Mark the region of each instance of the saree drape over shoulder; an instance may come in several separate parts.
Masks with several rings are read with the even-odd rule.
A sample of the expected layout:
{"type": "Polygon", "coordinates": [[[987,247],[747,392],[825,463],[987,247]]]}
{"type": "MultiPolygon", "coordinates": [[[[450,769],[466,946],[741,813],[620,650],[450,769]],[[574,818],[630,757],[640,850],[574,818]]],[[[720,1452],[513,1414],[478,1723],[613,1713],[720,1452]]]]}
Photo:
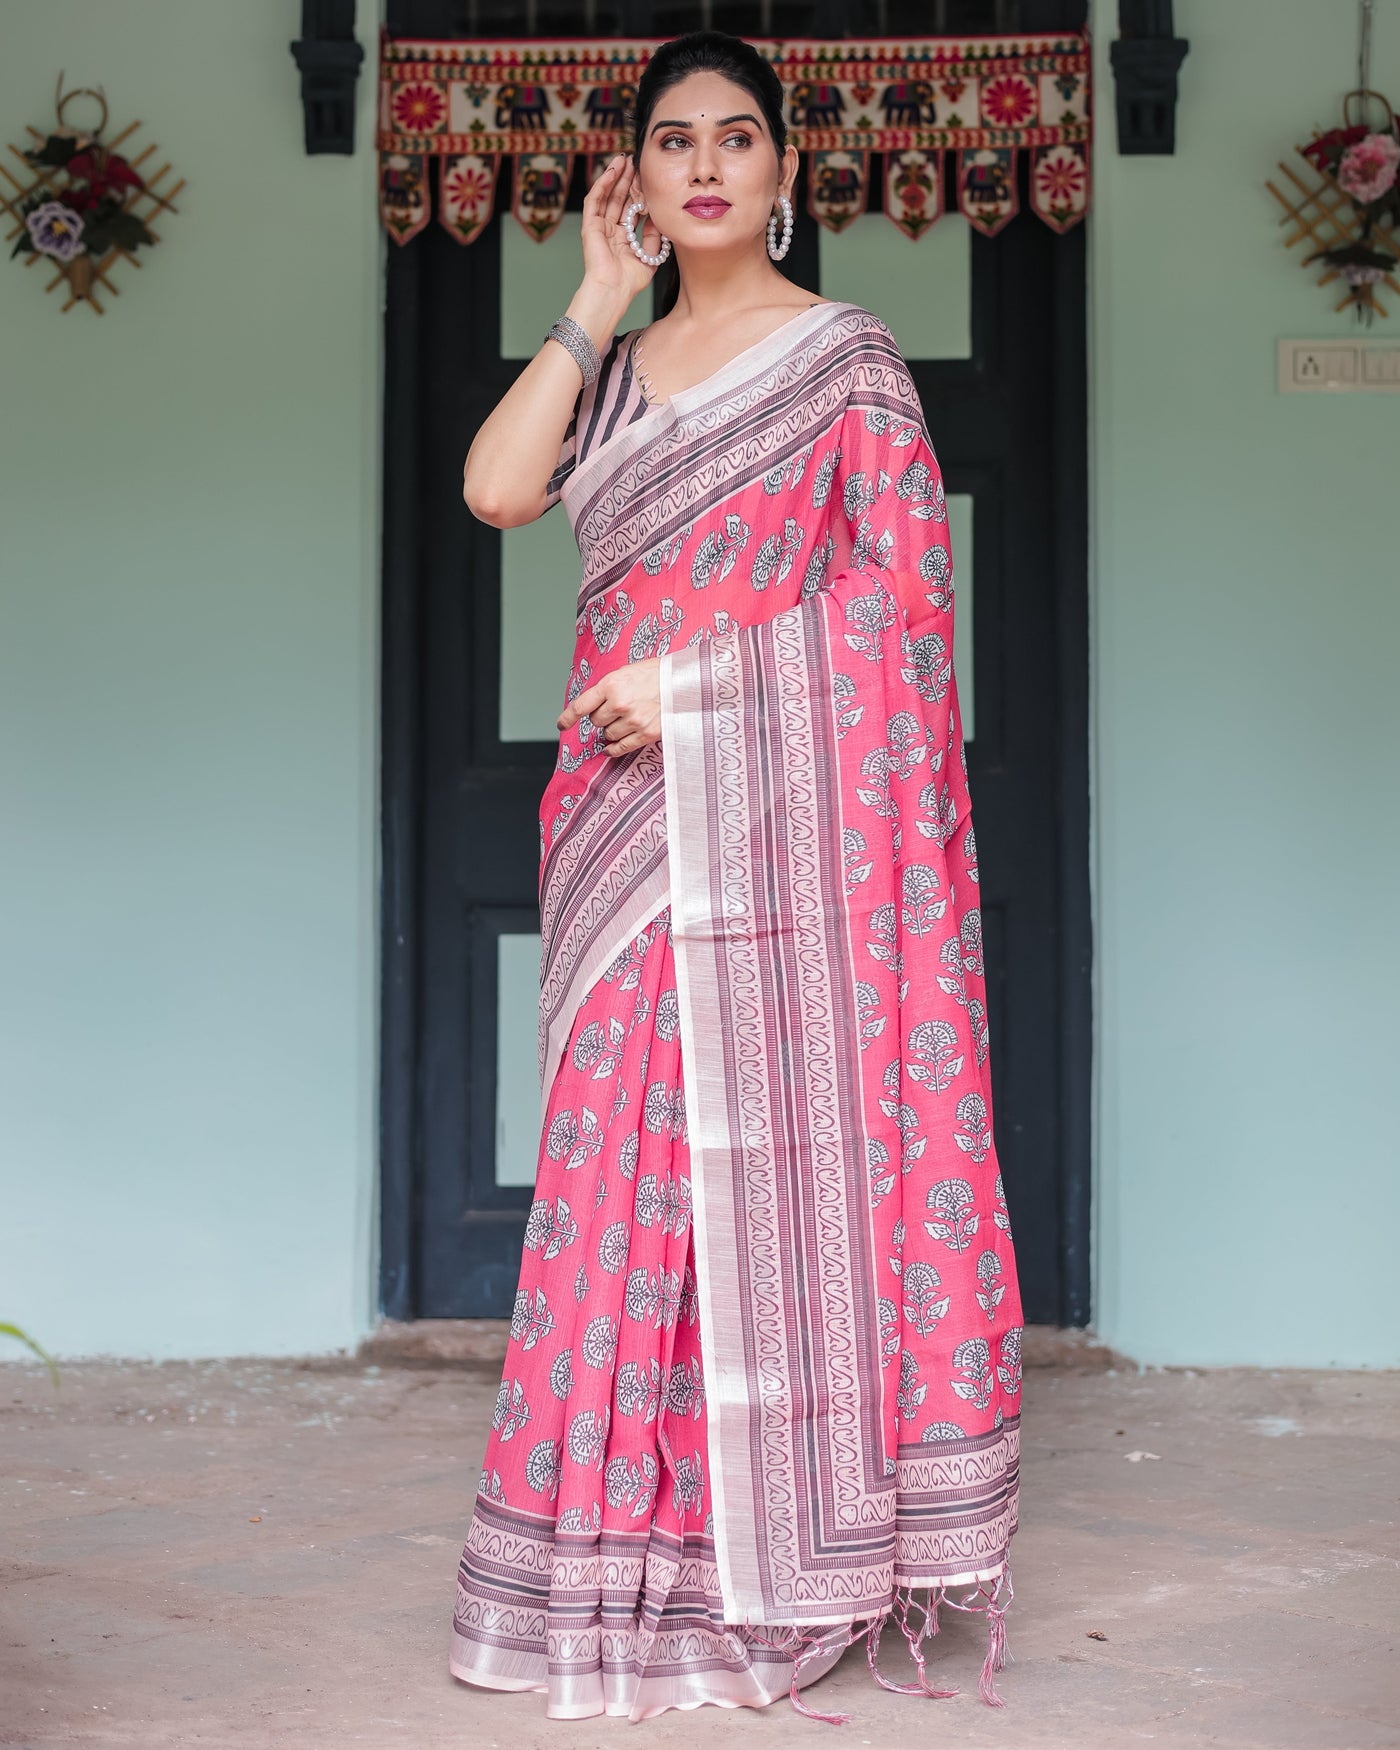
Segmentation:
{"type": "Polygon", "coordinates": [[[624,336],[579,404],[555,478],[584,560],[570,698],[620,664],[660,656],[663,740],[618,763],[587,718],[565,737],[541,811],[543,1137],[510,1344],[458,1588],[451,1670],[470,1683],[546,1692],[550,1716],[650,1715],[671,1707],[762,1704],[808,1684],[863,1635],[875,1677],[880,1632],[893,1618],[916,1658],[911,1693],[936,1694],[924,1666],[940,1603],[986,1613],[985,1697],[1000,1660],[1017,1497],[1021,1320],[1011,1239],[993,1139],[977,866],[952,656],[953,575],[943,486],[910,377],[885,325],[852,304],[816,304],[695,387],[653,406],[639,396],[624,336]]]}

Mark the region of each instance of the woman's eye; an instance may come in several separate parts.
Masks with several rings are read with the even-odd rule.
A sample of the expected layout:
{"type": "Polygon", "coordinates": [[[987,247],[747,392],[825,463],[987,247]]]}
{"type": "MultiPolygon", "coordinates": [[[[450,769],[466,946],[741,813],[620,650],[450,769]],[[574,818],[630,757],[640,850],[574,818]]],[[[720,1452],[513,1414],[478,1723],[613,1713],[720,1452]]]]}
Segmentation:
{"type": "MultiPolygon", "coordinates": [[[[661,144],[663,150],[684,146],[688,146],[691,142],[687,135],[670,135],[662,137],[661,144]]],[[[721,144],[728,146],[736,146],[747,148],[752,145],[752,137],[740,132],[725,138],[721,144]]]]}

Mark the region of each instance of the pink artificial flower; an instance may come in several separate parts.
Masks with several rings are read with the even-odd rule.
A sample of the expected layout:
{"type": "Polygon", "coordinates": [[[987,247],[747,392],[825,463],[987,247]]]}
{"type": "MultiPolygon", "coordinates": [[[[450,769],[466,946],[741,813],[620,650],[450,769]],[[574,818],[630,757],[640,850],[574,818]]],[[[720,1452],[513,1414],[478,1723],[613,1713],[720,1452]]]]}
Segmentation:
{"type": "Polygon", "coordinates": [[[1400,164],[1400,143],[1390,133],[1373,133],[1352,145],[1344,153],[1338,166],[1337,179],[1342,188],[1358,203],[1365,204],[1378,199],[1393,187],[1400,164]]]}

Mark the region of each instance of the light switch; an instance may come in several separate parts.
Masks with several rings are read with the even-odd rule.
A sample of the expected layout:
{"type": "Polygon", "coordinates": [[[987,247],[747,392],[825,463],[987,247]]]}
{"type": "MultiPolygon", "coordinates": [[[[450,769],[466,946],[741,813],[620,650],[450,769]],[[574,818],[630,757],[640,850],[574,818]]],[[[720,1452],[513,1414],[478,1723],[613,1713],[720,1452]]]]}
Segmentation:
{"type": "Polygon", "coordinates": [[[1400,382],[1400,346],[1390,345],[1379,345],[1363,349],[1361,356],[1363,381],[1368,385],[1383,386],[1392,386],[1400,382]]]}

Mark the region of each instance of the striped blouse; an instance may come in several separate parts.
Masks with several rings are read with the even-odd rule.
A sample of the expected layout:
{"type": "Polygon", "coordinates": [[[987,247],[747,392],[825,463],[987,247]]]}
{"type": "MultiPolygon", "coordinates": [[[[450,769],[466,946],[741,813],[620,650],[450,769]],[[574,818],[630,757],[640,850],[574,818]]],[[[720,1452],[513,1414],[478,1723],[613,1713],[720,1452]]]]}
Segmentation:
{"type": "Polygon", "coordinates": [[[641,330],[631,330],[616,336],[603,357],[599,375],[593,384],[581,390],[561,446],[558,462],[546,488],[546,508],[552,507],[559,499],[564,484],[578,463],[610,438],[620,427],[641,417],[650,407],[633,370],[632,339],[641,330]]]}

